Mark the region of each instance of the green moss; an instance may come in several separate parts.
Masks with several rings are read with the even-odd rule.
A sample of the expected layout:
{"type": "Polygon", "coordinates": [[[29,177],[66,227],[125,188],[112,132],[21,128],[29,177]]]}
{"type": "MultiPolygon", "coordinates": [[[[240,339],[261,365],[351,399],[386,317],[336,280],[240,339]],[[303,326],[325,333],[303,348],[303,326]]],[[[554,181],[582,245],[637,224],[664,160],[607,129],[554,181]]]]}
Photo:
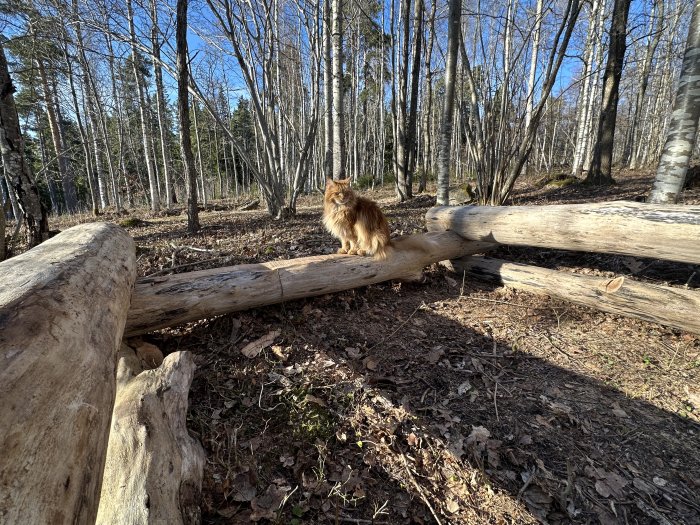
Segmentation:
{"type": "Polygon", "coordinates": [[[131,227],[136,227],[140,226],[144,224],[144,221],[136,217],[132,217],[124,219],[123,220],[119,222],[119,226],[126,228],[131,227]]]}

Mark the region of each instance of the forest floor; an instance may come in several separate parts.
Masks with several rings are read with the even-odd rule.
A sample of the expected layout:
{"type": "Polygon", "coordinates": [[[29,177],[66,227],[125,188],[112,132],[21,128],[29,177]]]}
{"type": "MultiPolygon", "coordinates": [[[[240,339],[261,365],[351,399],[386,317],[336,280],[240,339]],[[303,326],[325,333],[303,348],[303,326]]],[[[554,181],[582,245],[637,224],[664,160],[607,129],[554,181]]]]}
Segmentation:
{"type": "MultiPolygon", "coordinates": [[[[204,523],[357,524],[468,524],[545,523],[700,524],[700,337],[647,322],[620,317],[540,296],[462,279],[436,264],[426,269],[423,284],[389,283],[227,315],[152,334],[146,338],[167,353],[179,350],[193,351],[198,367],[191,390],[188,424],[206,450],[203,511],[204,523]],[[268,334],[275,335],[272,345],[250,359],[240,352],[243,346],[268,334]]],[[[295,218],[275,222],[263,211],[235,212],[236,202],[217,202],[216,211],[201,212],[202,232],[186,235],[186,214],[153,216],[131,212],[143,221],[127,228],[137,242],[139,275],[175,272],[335,252],[339,244],[321,227],[321,195],[306,197],[295,218]]],[[[497,257],[565,271],[608,276],[617,275],[675,286],[700,287],[698,266],[610,255],[503,247],[497,257]]],[[[652,184],[650,173],[617,173],[618,184],[601,190],[582,186],[544,187],[529,179],[521,182],[513,196],[513,204],[549,204],[644,198],[652,184]]],[[[425,194],[396,205],[391,187],[364,193],[380,202],[396,235],[424,231],[424,214],[435,200],[425,194]]],[[[700,203],[700,189],[686,190],[685,203],[700,203]]]]}

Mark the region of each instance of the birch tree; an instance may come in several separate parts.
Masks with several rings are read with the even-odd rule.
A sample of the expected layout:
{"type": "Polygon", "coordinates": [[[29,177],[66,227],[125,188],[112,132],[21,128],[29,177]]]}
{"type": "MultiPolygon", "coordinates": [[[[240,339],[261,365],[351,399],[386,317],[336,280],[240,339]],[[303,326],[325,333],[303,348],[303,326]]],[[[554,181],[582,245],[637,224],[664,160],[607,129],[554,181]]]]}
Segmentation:
{"type": "Polygon", "coordinates": [[[449,205],[449,192],[451,149],[451,145],[454,115],[455,88],[457,68],[457,61],[460,43],[461,25],[461,0],[450,0],[449,2],[447,55],[445,71],[445,94],[438,145],[439,149],[439,157],[437,179],[437,205],[449,205]]]}
{"type": "Polygon", "coordinates": [[[139,63],[139,46],[137,42],[135,28],[133,7],[132,0],[126,0],[127,13],[129,29],[129,33],[132,56],[132,67],[137,90],[142,139],[146,167],[148,175],[148,180],[150,191],[151,212],[156,213],[160,210],[160,197],[149,134],[144,79],[139,63]]]}
{"type": "Polygon", "coordinates": [[[695,0],[689,30],[677,93],[661,158],[657,169],[655,181],[649,200],[654,203],[671,203],[677,201],[684,184],[691,156],[696,142],[698,123],[700,119],[700,0],[695,0]]]}
{"type": "Polygon", "coordinates": [[[333,96],[332,104],[333,132],[333,178],[337,180],[345,179],[345,138],[344,97],[343,74],[343,0],[332,0],[332,24],[333,96]]]}

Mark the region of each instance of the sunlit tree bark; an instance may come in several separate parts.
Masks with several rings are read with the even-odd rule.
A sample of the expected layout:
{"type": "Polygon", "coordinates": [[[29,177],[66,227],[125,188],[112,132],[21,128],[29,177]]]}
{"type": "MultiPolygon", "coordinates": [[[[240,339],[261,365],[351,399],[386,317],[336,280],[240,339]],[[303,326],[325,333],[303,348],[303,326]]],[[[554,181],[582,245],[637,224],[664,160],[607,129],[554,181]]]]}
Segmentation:
{"type": "Polygon", "coordinates": [[[677,201],[684,184],[692,153],[696,142],[698,123],[700,116],[700,0],[695,0],[678,88],[664,148],[657,170],[655,181],[649,200],[654,203],[671,203],[677,201]]]}

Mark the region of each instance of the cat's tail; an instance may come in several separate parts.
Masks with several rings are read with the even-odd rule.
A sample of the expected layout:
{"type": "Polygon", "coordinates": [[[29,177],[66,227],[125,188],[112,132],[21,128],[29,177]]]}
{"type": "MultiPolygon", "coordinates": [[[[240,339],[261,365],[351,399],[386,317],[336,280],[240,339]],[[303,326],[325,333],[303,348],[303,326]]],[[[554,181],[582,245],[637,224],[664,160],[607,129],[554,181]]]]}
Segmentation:
{"type": "Polygon", "coordinates": [[[392,245],[391,241],[388,236],[384,237],[382,234],[378,234],[373,241],[372,251],[374,254],[374,259],[381,261],[386,260],[388,256],[392,249],[392,245]]]}
{"type": "Polygon", "coordinates": [[[417,235],[404,235],[391,240],[391,244],[392,248],[402,251],[417,250],[428,254],[434,246],[431,240],[425,234],[419,234],[417,235]]]}

